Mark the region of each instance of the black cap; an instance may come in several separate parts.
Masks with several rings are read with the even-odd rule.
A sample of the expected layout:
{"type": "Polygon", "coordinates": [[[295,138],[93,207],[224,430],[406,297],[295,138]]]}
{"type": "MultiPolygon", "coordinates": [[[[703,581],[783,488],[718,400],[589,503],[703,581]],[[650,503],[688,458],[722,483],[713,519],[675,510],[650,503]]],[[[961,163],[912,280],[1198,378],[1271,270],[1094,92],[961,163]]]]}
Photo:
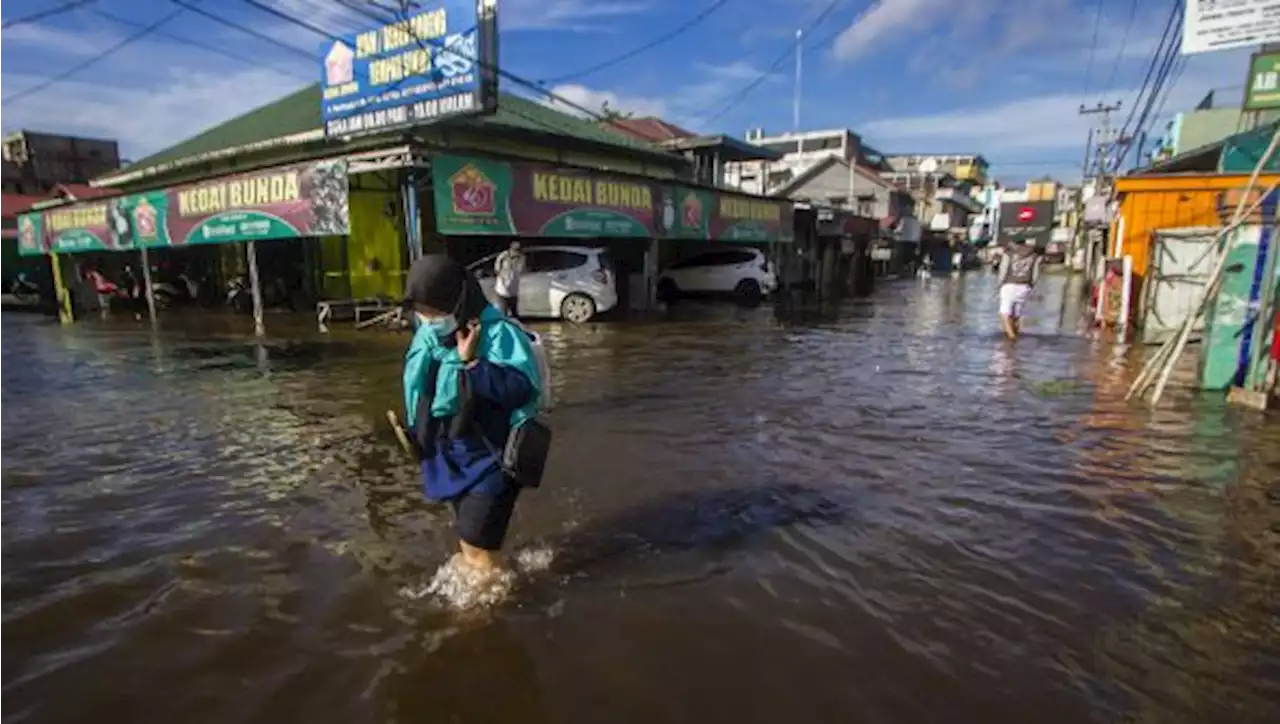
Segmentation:
{"type": "Polygon", "coordinates": [[[451,313],[461,321],[477,318],[487,303],[475,277],[462,264],[444,254],[427,254],[414,261],[406,278],[404,304],[418,303],[443,312],[451,313]]]}

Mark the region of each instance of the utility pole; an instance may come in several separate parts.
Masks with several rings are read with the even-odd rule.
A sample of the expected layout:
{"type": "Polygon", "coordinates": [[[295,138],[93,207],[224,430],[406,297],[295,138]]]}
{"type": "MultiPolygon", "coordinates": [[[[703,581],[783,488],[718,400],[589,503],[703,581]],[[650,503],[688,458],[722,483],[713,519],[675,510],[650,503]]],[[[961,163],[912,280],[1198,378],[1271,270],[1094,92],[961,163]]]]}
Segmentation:
{"type": "Polygon", "coordinates": [[[800,128],[801,89],[802,85],[802,40],[803,32],[800,28],[795,31],[796,53],[793,108],[793,131],[798,133],[800,128]]]}
{"type": "Polygon", "coordinates": [[[1102,115],[1101,128],[1098,134],[1098,145],[1096,159],[1098,171],[1099,188],[1106,184],[1109,163],[1108,154],[1109,148],[1113,143],[1111,123],[1111,114],[1121,109],[1122,103],[1118,101],[1114,104],[1109,105],[1099,102],[1094,108],[1086,108],[1082,103],[1079,109],[1079,114],[1083,116],[1094,115],[1102,115]]]}
{"type": "MultiPolygon", "coordinates": [[[[1081,190],[1077,196],[1076,211],[1076,227],[1072,237],[1070,257],[1074,259],[1081,244],[1081,234],[1087,230],[1084,221],[1084,186],[1089,181],[1090,171],[1089,156],[1096,138],[1097,144],[1093,162],[1097,171],[1093,179],[1094,195],[1109,194],[1109,184],[1107,180],[1110,148],[1114,141],[1112,137],[1111,114],[1119,110],[1123,104],[1119,101],[1109,105],[1099,101],[1095,107],[1089,108],[1081,104],[1078,113],[1083,116],[1101,115],[1101,127],[1095,135],[1095,129],[1091,126],[1086,144],[1084,167],[1082,169],[1081,190]]],[[[1091,243],[1086,249],[1083,272],[1087,284],[1095,262],[1093,245],[1091,243]]]]}

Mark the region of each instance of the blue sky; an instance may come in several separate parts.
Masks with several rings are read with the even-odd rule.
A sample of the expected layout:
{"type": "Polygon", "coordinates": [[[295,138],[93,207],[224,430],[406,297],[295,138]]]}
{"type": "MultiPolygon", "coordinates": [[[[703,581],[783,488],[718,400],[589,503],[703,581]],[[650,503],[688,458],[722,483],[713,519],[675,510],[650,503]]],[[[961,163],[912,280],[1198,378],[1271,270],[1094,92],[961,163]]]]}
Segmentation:
{"type": "MultiPolygon", "coordinates": [[[[840,0],[805,40],[801,127],[805,129],[850,127],[883,152],[981,153],[991,161],[994,175],[1013,182],[1047,173],[1067,181],[1077,178],[1089,122],[1075,113],[1080,103],[1123,100],[1128,113],[1173,0],[1100,0],[1101,18],[1094,42],[1099,0],[840,0]]],[[[729,0],[689,33],[601,73],[555,81],[659,36],[713,4],[716,0],[499,0],[502,66],[515,74],[547,84],[568,99],[597,109],[601,103],[642,115],[657,114],[697,131],[741,135],[751,127],[777,132],[791,129],[794,61],[788,60],[770,74],[766,69],[832,0],[729,0]],[[732,96],[763,73],[767,77],[747,98],[720,115],[732,96]]],[[[1,107],[3,130],[27,128],[119,138],[126,158],[140,158],[318,79],[320,63],[185,11],[154,33],[54,86],[1,107]],[[177,38],[191,38],[226,54],[192,47],[177,38]]],[[[101,0],[78,9],[0,33],[0,85],[7,97],[100,52],[178,8],[167,0],[101,0]]],[[[1246,69],[1247,49],[1189,56],[1164,107],[1163,117],[1192,106],[1209,90],[1218,89],[1220,101],[1238,101],[1246,69]]],[[[195,5],[318,56],[323,39],[238,0],[201,0],[195,5]]],[[[336,33],[360,30],[370,22],[337,0],[261,0],[336,33]]],[[[62,4],[65,0],[10,0],[2,7],[5,21],[62,4]]]]}

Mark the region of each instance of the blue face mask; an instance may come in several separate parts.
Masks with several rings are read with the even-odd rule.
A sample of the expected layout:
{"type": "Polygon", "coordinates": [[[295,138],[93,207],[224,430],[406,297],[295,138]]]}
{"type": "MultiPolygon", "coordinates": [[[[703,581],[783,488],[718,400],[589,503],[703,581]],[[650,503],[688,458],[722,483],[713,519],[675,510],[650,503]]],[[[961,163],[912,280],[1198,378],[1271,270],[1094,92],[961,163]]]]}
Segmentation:
{"type": "Polygon", "coordinates": [[[445,337],[453,333],[457,330],[458,326],[456,318],[452,315],[447,315],[442,317],[428,318],[420,314],[416,317],[420,326],[425,327],[431,331],[438,337],[445,337]]]}

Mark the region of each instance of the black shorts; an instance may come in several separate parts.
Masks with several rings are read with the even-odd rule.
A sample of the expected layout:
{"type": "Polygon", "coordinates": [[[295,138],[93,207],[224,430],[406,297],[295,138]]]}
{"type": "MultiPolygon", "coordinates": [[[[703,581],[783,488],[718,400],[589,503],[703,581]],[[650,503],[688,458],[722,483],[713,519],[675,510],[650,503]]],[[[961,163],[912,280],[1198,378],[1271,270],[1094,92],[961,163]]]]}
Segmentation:
{"type": "Polygon", "coordinates": [[[518,298],[512,297],[498,296],[498,308],[506,315],[513,318],[518,317],[518,298]]]}
{"type": "Polygon", "coordinates": [[[497,551],[501,549],[506,536],[520,490],[517,484],[510,482],[499,495],[475,492],[466,493],[449,501],[456,515],[456,529],[461,540],[474,547],[489,551],[497,551]]]}

